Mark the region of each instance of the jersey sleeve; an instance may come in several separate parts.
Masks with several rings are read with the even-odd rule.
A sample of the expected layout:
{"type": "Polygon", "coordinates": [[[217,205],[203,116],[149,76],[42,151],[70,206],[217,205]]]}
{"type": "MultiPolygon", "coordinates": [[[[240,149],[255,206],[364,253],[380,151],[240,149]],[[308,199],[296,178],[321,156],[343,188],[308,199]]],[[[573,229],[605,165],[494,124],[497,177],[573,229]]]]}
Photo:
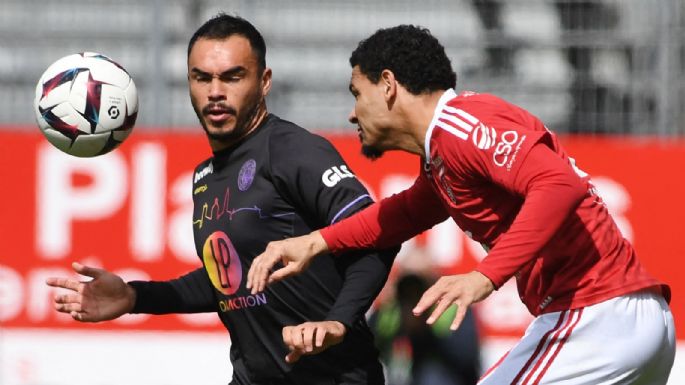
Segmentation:
{"type": "Polygon", "coordinates": [[[127,283],[136,290],[136,302],[131,313],[161,314],[182,313],[198,313],[216,311],[215,307],[212,287],[206,272],[201,267],[179,278],[167,281],[132,281],[127,283]]]}
{"type": "Polygon", "coordinates": [[[478,98],[473,102],[455,102],[452,110],[460,120],[472,123],[471,136],[463,140],[457,138],[446,130],[441,130],[437,142],[444,159],[450,179],[462,181],[468,185],[489,184],[493,183],[508,192],[513,198],[522,197],[522,205],[508,229],[492,241],[490,253],[478,265],[477,270],[489,277],[498,288],[522,267],[533,260],[587,193],[587,186],[560,149],[555,137],[544,126],[541,121],[523,109],[487,95],[478,98]]]}
{"type": "Polygon", "coordinates": [[[358,214],[323,229],[319,231],[332,252],[336,253],[351,249],[382,248],[400,244],[418,234],[447,219],[449,215],[431,186],[423,171],[410,188],[380,201],[363,210],[358,214]]]}
{"type": "MultiPolygon", "coordinates": [[[[352,172],[332,145],[324,138],[307,133],[285,131],[278,135],[272,136],[270,146],[270,161],[274,185],[297,210],[299,215],[307,221],[311,228],[319,228],[338,221],[360,210],[373,202],[367,191],[352,172]]],[[[362,320],[364,315],[386,282],[395,256],[400,248],[384,248],[365,251],[334,260],[336,267],[343,278],[342,286],[334,303],[325,319],[339,321],[349,329],[362,320]]]]}
{"type": "Polygon", "coordinates": [[[353,327],[358,322],[364,319],[365,315],[387,281],[393,263],[399,247],[380,250],[367,250],[348,253],[343,257],[335,259],[336,267],[345,278],[341,289],[325,320],[334,320],[343,323],[348,329],[353,327]]]}
{"type": "Polygon", "coordinates": [[[522,206],[510,227],[497,241],[489,253],[475,269],[488,277],[499,288],[520,269],[535,258],[538,253],[559,229],[561,225],[582,200],[587,192],[585,185],[567,162],[546,145],[537,144],[527,151],[525,158],[520,159],[515,177],[497,179],[497,175],[489,174],[495,181],[516,194],[525,197],[522,206]]]}
{"type": "Polygon", "coordinates": [[[269,144],[269,160],[273,182],[278,191],[296,208],[310,227],[317,229],[332,223],[371,203],[372,199],[366,190],[329,141],[324,138],[302,130],[283,130],[272,134],[269,144]]]}

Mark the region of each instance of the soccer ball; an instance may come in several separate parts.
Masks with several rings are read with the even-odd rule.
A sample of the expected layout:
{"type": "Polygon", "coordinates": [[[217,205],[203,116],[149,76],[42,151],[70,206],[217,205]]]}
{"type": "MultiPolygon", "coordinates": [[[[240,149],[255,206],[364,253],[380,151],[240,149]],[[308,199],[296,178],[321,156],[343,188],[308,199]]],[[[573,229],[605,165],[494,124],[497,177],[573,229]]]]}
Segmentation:
{"type": "Polygon", "coordinates": [[[84,52],[63,57],[49,66],[38,81],[34,105],[37,122],[43,134],[54,146],[66,153],[81,157],[91,157],[104,154],[116,148],[132,131],[138,113],[138,99],[136,87],[131,77],[124,68],[105,55],[92,52],[84,52]]]}

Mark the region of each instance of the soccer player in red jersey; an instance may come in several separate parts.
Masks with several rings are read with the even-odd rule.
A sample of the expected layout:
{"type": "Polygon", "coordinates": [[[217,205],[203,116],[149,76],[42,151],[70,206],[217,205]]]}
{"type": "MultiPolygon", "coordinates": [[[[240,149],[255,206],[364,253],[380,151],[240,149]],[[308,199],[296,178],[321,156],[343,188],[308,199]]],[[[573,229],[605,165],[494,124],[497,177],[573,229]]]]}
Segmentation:
{"type": "MultiPolygon", "coordinates": [[[[530,113],[493,95],[470,92],[455,93],[456,76],[441,44],[425,29],[406,25],[380,30],[361,42],[351,56],[352,75],[349,88],[356,101],[349,120],[357,125],[364,155],[376,157],[388,150],[402,150],[421,156],[421,172],[411,188],[383,200],[346,219],[308,235],[270,243],[264,253],[254,260],[247,283],[257,293],[267,284],[300,272],[320,253],[396,245],[451,217],[464,232],[490,251],[473,272],[443,277],[425,292],[413,311],[417,315],[435,306],[427,321],[432,324],[451,304],[459,306],[451,328],[458,328],[468,306],[486,297],[514,276],[521,299],[535,318],[519,343],[481,378],[480,384],[665,384],[675,357],[675,337],[673,319],[668,306],[670,287],[651,276],[640,263],[633,247],[621,234],[586,173],[582,171],[542,122],[530,113]],[[286,265],[275,271],[271,270],[278,261],[286,265]]],[[[321,348],[323,341],[296,339],[284,331],[284,340],[292,350],[305,354],[321,348]]]]}

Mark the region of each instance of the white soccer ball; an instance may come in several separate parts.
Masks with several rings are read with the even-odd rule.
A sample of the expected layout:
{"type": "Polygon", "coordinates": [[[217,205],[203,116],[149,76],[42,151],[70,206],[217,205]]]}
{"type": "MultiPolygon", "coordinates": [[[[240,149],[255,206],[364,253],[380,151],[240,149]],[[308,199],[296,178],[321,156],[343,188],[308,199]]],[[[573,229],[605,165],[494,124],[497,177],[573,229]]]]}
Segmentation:
{"type": "Polygon", "coordinates": [[[138,113],[138,98],[135,84],[126,70],[107,56],[98,53],[84,52],[63,57],[49,66],[38,81],[34,105],[37,122],[42,132],[55,147],[69,154],[81,157],[91,157],[104,154],[114,149],[125,140],[132,131],[138,113]]]}

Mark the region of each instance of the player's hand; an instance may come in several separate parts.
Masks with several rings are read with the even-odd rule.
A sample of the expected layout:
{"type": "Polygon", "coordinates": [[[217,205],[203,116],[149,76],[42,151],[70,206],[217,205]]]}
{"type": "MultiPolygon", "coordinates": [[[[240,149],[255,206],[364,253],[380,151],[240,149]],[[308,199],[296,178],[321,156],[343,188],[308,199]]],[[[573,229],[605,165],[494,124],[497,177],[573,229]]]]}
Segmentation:
{"type": "Polygon", "coordinates": [[[327,251],[328,247],[323,238],[317,230],[307,235],[278,241],[269,242],[264,252],[254,259],[248,272],[246,285],[253,295],[264,290],[267,284],[301,273],[311,262],[314,257],[327,251]],[[285,267],[272,272],[273,267],[280,261],[285,267]]]}
{"type": "Polygon", "coordinates": [[[288,354],[285,358],[286,362],[291,364],[299,360],[301,356],[317,354],[343,341],[346,333],[346,327],[341,323],[337,321],[321,321],[319,322],[308,322],[293,326],[287,326],[283,328],[283,340],[290,350],[288,354]]]}
{"type": "Polygon", "coordinates": [[[95,322],[114,319],[132,310],[135,303],[135,290],[124,282],[119,276],[102,269],[85,266],[75,262],[71,266],[78,274],[92,278],[92,280],[84,281],[67,278],[48,278],[46,282],[49,286],[71,290],[69,292],[57,294],[54,298],[55,309],[60,312],[69,314],[76,320],[84,322],[95,322]]]}
{"type": "Polygon", "coordinates": [[[433,324],[451,304],[456,304],[458,308],[454,319],[450,327],[451,330],[455,330],[459,327],[465,316],[468,306],[484,299],[491,294],[494,289],[492,281],[480,272],[474,271],[466,274],[441,277],[438,281],[425,292],[415,307],[412,311],[416,316],[420,315],[427,309],[435,304],[436,306],[432,313],[425,322],[429,324],[433,324]]]}

